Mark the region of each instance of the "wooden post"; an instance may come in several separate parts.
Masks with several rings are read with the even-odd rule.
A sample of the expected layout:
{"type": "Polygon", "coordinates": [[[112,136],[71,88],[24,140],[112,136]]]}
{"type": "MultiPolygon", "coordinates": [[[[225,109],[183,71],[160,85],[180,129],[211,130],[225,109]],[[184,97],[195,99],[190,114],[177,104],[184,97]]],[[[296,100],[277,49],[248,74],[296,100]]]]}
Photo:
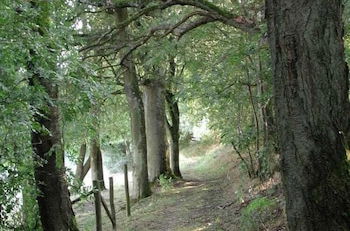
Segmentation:
{"type": "Polygon", "coordinates": [[[125,190],[126,200],[127,216],[131,216],[130,207],[130,201],[129,190],[128,175],[128,171],[127,164],[124,164],[124,176],[125,190]]]}
{"type": "Polygon", "coordinates": [[[114,200],[114,188],[113,177],[109,177],[109,189],[110,205],[112,218],[114,219],[113,229],[116,230],[116,214],[114,200]]]}
{"type": "Polygon", "coordinates": [[[95,202],[95,206],[96,224],[96,231],[102,231],[102,219],[101,202],[100,185],[98,181],[96,180],[93,181],[93,186],[95,202]]]}
{"type": "Polygon", "coordinates": [[[107,215],[111,222],[113,227],[115,226],[115,223],[111,213],[109,210],[108,206],[106,202],[102,196],[101,197],[101,201],[103,206],[105,210],[107,215]]]}

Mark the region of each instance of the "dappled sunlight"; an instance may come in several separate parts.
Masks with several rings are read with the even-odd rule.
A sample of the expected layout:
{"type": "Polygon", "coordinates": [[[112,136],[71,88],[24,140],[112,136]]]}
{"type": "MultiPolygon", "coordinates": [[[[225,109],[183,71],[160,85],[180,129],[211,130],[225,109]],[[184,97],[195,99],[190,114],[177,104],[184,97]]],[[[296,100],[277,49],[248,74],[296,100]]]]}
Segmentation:
{"type": "Polygon", "coordinates": [[[211,226],[212,226],[212,223],[208,222],[210,223],[207,223],[206,225],[194,228],[194,229],[191,230],[193,231],[201,231],[205,230],[211,226]]]}
{"type": "Polygon", "coordinates": [[[201,231],[206,229],[207,227],[208,226],[204,226],[202,227],[196,228],[191,231],[201,231]]]}
{"type": "Polygon", "coordinates": [[[201,186],[204,185],[198,182],[185,182],[184,185],[187,186],[201,186]]]}
{"type": "Polygon", "coordinates": [[[188,185],[190,186],[184,186],[184,189],[188,189],[200,187],[201,186],[192,185],[188,185]]]}

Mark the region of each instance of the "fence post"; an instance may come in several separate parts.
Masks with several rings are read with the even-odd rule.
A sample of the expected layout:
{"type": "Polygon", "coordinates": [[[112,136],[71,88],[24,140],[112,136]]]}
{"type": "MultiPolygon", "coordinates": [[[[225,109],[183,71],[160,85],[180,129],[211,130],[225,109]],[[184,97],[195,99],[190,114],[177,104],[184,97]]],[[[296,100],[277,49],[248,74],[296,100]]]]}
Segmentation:
{"type": "Polygon", "coordinates": [[[113,229],[116,230],[116,214],[114,200],[114,188],[113,177],[109,177],[109,193],[110,201],[111,213],[112,217],[114,220],[113,229]]]}
{"type": "Polygon", "coordinates": [[[128,175],[128,171],[127,164],[124,164],[124,182],[125,188],[126,202],[127,216],[131,216],[130,207],[130,201],[129,190],[128,175]]]}
{"type": "Polygon", "coordinates": [[[95,206],[96,224],[96,231],[102,231],[102,221],[101,200],[100,185],[98,181],[96,180],[93,181],[93,186],[95,202],[95,206]]]}

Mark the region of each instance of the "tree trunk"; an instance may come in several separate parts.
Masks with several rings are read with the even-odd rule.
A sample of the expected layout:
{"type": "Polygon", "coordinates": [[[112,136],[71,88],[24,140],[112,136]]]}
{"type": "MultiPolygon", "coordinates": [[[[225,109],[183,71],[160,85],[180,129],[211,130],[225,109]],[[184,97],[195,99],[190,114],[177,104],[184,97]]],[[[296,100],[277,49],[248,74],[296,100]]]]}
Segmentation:
{"type": "Polygon", "coordinates": [[[180,121],[180,117],[179,112],[178,103],[176,100],[174,95],[169,91],[166,92],[166,97],[171,123],[167,122],[167,126],[168,126],[170,137],[169,141],[170,145],[170,158],[169,158],[171,173],[175,176],[181,178],[182,178],[179,165],[179,142],[180,134],[179,136],[180,121]]]}
{"type": "MultiPolygon", "coordinates": [[[[65,175],[64,160],[64,152],[62,142],[62,136],[60,126],[60,112],[57,103],[59,99],[59,94],[58,85],[53,82],[54,76],[50,76],[48,71],[42,72],[39,67],[41,65],[34,62],[39,55],[32,48],[29,52],[27,67],[28,71],[31,75],[29,79],[29,86],[36,89],[39,87],[46,95],[42,97],[45,101],[39,106],[31,101],[32,106],[38,110],[33,116],[35,123],[41,127],[31,132],[31,141],[35,163],[34,170],[35,183],[39,192],[37,199],[42,227],[44,231],[59,231],[78,230],[76,225],[65,175]]],[[[37,33],[43,37],[49,26],[43,22],[49,19],[49,14],[40,7],[47,8],[47,2],[29,1],[31,8],[37,12],[36,26],[32,33],[37,33]]],[[[51,70],[55,70],[57,64],[53,58],[50,62],[51,70]]]]}
{"type": "Polygon", "coordinates": [[[91,157],[89,156],[87,160],[86,160],[84,165],[83,168],[80,180],[82,181],[86,178],[85,177],[90,169],[91,161],[91,157]]]}
{"type": "Polygon", "coordinates": [[[272,62],[274,66],[274,89],[276,109],[276,120],[279,146],[282,157],[281,167],[282,171],[282,178],[286,199],[286,208],[289,230],[293,231],[298,230],[316,231],[349,230],[350,224],[350,179],[347,166],[342,134],[347,132],[349,117],[348,86],[348,71],[344,56],[343,30],[342,19],[342,0],[316,0],[312,1],[300,0],[267,0],[266,4],[270,46],[272,54],[272,62]]]}
{"type": "MultiPolygon", "coordinates": [[[[59,123],[59,111],[58,106],[48,102],[46,106],[47,110],[41,110],[41,113],[35,114],[35,121],[42,126],[45,130],[41,130],[32,132],[32,144],[36,159],[38,163],[35,167],[35,176],[36,184],[39,190],[39,194],[37,197],[42,226],[44,231],[54,231],[77,230],[68,190],[67,183],[65,177],[65,169],[63,165],[64,155],[61,139],[62,138],[59,123]]],[[[44,88],[53,102],[57,102],[58,98],[58,87],[50,83],[48,79],[41,78],[37,73],[31,80],[32,87],[36,83],[37,83],[44,88]]]]}
{"type": "Polygon", "coordinates": [[[87,146],[86,148],[86,143],[84,143],[80,146],[80,150],[77,165],[76,170],[75,177],[77,181],[82,181],[83,179],[82,175],[83,175],[84,164],[85,160],[86,152],[87,146]]]}
{"type": "Polygon", "coordinates": [[[96,137],[91,140],[90,153],[90,159],[91,175],[92,181],[96,181],[95,180],[100,184],[100,189],[105,189],[104,179],[103,170],[103,165],[102,154],[100,146],[99,138],[96,137]]]}
{"type": "MultiPolygon", "coordinates": [[[[127,99],[130,113],[132,141],[133,145],[133,185],[131,194],[133,198],[138,199],[144,198],[151,195],[150,187],[148,181],[147,158],[147,150],[146,137],[145,124],[144,111],[141,92],[139,88],[137,75],[134,63],[129,54],[129,57],[125,58],[122,64],[125,68],[124,77],[124,89],[127,99]]],[[[126,9],[116,9],[118,22],[122,22],[128,19],[128,14],[126,9]]],[[[129,37],[125,27],[119,30],[119,38],[123,41],[129,41],[129,37]]]]}
{"type": "Polygon", "coordinates": [[[165,119],[166,121],[165,112],[165,103],[164,88],[163,83],[159,80],[148,80],[144,87],[144,94],[145,116],[146,133],[147,141],[147,155],[148,173],[149,181],[153,182],[162,174],[166,174],[167,171],[166,166],[166,136],[165,119]]]}

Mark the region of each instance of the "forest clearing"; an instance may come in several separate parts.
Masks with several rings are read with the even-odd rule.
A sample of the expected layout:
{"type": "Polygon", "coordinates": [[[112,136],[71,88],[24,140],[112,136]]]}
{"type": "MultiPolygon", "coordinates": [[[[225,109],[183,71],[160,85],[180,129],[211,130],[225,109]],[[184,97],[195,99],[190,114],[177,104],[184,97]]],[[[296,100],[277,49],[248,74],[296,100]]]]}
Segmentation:
{"type": "Polygon", "coordinates": [[[55,0],[0,0],[0,231],[164,231],[198,231],[202,230],[233,231],[350,231],[350,94],[349,90],[350,34],[350,1],[345,0],[55,0]]]}

